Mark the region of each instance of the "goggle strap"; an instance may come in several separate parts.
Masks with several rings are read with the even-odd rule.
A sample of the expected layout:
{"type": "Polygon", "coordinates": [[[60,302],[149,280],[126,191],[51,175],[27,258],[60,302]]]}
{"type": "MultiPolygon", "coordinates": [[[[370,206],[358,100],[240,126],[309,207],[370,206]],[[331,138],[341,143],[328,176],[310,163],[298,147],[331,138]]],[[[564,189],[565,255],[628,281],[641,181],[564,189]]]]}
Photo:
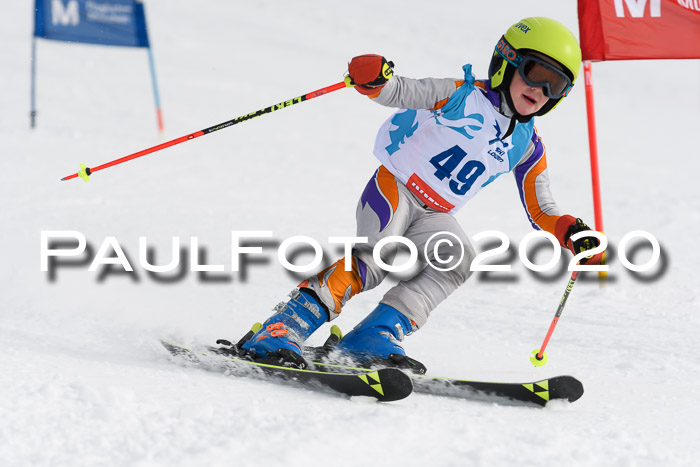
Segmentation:
{"type": "Polygon", "coordinates": [[[496,50],[502,58],[515,67],[518,68],[522,60],[522,56],[512,46],[505,38],[503,35],[497,44],[496,50]]]}

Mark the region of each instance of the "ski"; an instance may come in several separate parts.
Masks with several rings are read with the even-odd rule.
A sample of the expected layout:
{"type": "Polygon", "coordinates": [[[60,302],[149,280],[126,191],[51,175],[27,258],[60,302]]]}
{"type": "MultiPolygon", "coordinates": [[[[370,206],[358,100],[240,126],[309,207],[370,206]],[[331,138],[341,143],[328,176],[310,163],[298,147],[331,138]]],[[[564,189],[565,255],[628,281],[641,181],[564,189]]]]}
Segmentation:
{"type": "MultiPolygon", "coordinates": [[[[583,385],[580,381],[571,376],[557,376],[537,381],[524,383],[510,382],[479,381],[440,377],[434,377],[416,374],[409,374],[413,384],[414,392],[477,401],[498,403],[504,405],[534,405],[543,407],[551,400],[565,400],[573,402],[581,398],[584,392],[583,385]]],[[[312,363],[316,369],[323,369],[331,373],[336,371],[351,372],[365,372],[371,369],[334,364],[322,361],[316,361],[312,363]]]]}
{"type": "Polygon", "coordinates": [[[476,381],[447,378],[431,377],[420,375],[413,375],[414,392],[489,402],[493,402],[511,405],[530,404],[544,406],[551,400],[565,400],[573,402],[579,399],[584,393],[582,382],[571,376],[558,376],[528,383],[512,383],[476,381]]]}
{"type": "MultiPolygon", "coordinates": [[[[528,405],[544,407],[550,400],[564,400],[573,402],[581,398],[584,392],[583,383],[571,376],[558,376],[527,383],[481,381],[425,376],[425,366],[408,357],[404,359],[394,359],[393,363],[403,364],[403,369],[409,371],[414,387],[414,392],[477,401],[498,403],[504,405],[528,405]]],[[[339,329],[331,330],[331,334],[322,347],[304,347],[304,354],[309,356],[313,361],[312,365],[316,368],[331,372],[355,372],[370,371],[368,367],[352,366],[353,362],[349,359],[345,361],[334,361],[331,357],[333,348],[337,345],[342,335],[339,329]]],[[[371,368],[384,366],[391,360],[379,361],[367,364],[371,368]]]]}
{"type": "Polygon", "coordinates": [[[195,350],[162,340],[162,344],[172,356],[195,365],[206,370],[225,373],[228,375],[255,378],[275,382],[279,381],[314,390],[339,393],[349,396],[365,396],[372,397],[382,402],[402,400],[412,393],[413,385],[410,377],[398,369],[392,368],[354,372],[332,372],[293,368],[239,358],[222,352],[218,348],[209,347],[203,350],[195,350]]]}

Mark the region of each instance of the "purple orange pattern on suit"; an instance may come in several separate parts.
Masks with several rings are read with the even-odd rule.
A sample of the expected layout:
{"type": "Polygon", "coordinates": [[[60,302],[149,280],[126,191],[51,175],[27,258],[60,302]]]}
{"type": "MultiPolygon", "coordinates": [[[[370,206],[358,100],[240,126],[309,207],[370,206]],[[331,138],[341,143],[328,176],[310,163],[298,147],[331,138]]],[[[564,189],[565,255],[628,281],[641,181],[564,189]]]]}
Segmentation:
{"type": "Polygon", "coordinates": [[[546,152],[543,144],[536,131],[534,131],[531,140],[535,147],[534,151],[525,162],[517,166],[514,172],[520,195],[521,200],[530,221],[534,229],[539,230],[544,230],[555,235],[557,221],[559,220],[560,216],[546,213],[547,209],[553,205],[553,200],[549,199],[540,199],[537,190],[537,179],[546,169],[546,152]]]}
{"type": "Polygon", "coordinates": [[[374,175],[369,181],[361,197],[361,201],[363,209],[367,204],[375,212],[379,219],[380,223],[380,233],[388,225],[398,204],[398,195],[396,187],[396,182],[391,175],[391,182],[387,183],[386,175],[383,172],[390,174],[383,166],[376,171],[374,175]],[[380,189],[380,185],[384,185],[391,193],[383,193],[380,189]],[[383,180],[379,180],[380,175],[383,180]],[[393,181],[393,187],[390,186],[393,181]]]}
{"type": "Polygon", "coordinates": [[[366,282],[367,268],[367,267],[365,263],[360,259],[356,257],[355,256],[355,260],[358,267],[360,277],[362,284],[363,287],[366,282]]]}

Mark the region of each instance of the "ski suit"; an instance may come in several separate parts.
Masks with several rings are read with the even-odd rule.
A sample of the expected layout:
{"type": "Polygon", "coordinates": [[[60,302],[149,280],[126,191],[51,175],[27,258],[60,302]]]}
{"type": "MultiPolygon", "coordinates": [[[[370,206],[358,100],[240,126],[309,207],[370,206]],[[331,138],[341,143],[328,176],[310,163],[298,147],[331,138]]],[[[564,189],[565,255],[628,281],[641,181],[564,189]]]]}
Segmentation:
{"type": "MultiPolygon", "coordinates": [[[[341,259],[320,273],[305,280],[299,285],[313,289],[330,311],[330,319],[337,317],[346,301],[356,294],[376,287],[389,274],[373,260],[373,246],[386,236],[403,236],[415,244],[425,267],[412,278],[400,282],[386,293],[381,302],[393,307],[410,319],[414,328],[420,328],[427,320],[432,310],[469,277],[471,263],[475,255],[474,249],[453,214],[478,192],[505,173],[514,172],[521,200],[532,226],[555,234],[555,226],[561,215],[550,193],[544,146],[536,132],[533,120],[524,123],[517,121],[499,93],[490,89],[489,81],[476,81],[468,64],[463,67],[464,80],[430,78],[418,80],[395,76],[371,99],[382,105],[400,109],[379,128],[373,153],[382,163],[369,181],[357,205],[357,236],[368,237],[369,242],[353,245],[351,271],[345,271],[345,260],[341,259]],[[429,239],[431,245],[442,238],[438,248],[423,250],[429,239]],[[425,262],[440,266],[440,270],[425,262]]],[[[388,264],[399,246],[391,242],[381,250],[381,258],[388,264]]]]}

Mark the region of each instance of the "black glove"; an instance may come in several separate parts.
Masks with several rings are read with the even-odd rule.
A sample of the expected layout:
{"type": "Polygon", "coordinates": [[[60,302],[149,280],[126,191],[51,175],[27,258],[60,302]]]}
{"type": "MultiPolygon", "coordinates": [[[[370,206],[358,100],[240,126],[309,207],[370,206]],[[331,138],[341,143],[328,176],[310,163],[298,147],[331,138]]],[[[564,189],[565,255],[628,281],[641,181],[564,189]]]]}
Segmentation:
{"type": "MultiPolygon", "coordinates": [[[[572,252],[575,255],[599,246],[600,242],[595,236],[581,237],[574,241],[571,240],[570,237],[580,232],[593,230],[578,217],[575,222],[569,226],[564,237],[564,243],[572,252]]],[[[599,264],[602,258],[602,253],[595,254],[597,255],[587,257],[581,260],[581,264],[599,264]]]]}

